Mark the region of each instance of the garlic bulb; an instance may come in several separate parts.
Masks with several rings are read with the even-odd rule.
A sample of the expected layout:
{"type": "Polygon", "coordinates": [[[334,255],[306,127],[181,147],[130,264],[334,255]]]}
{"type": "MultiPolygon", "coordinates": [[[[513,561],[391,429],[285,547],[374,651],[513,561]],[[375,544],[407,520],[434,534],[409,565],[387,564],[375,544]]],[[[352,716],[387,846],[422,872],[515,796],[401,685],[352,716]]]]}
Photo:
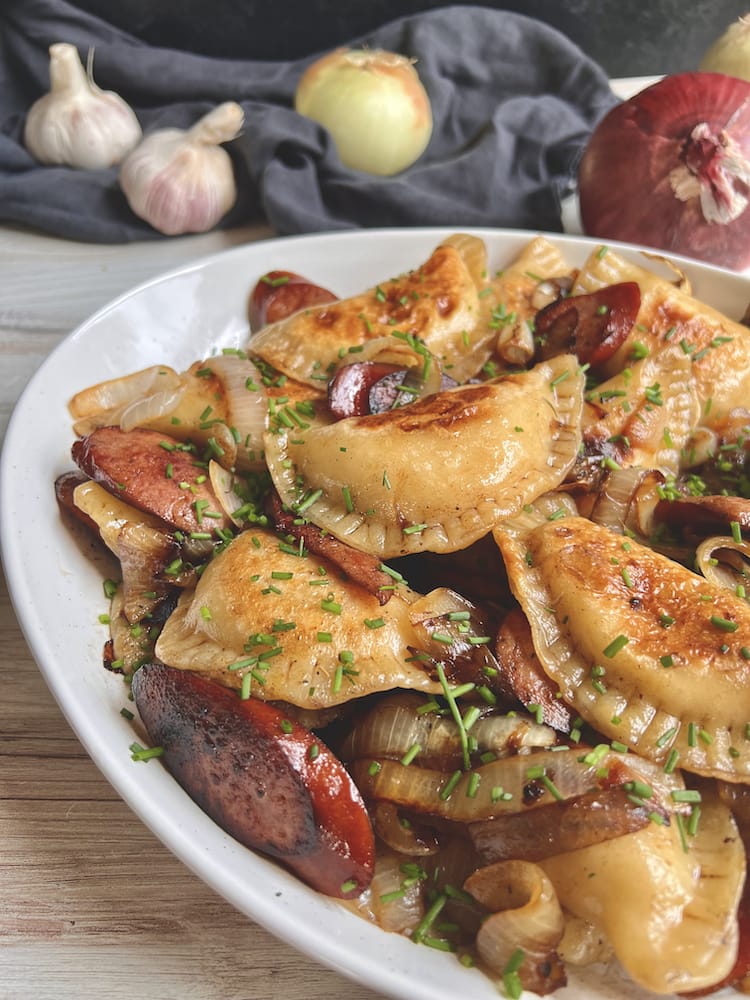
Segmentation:
{"type": "Polygon", "coordinates": [[[126,159],[120,170],[120,185],[133,212],[163,234],[172,235],[209,230],[226,214],[236,201],[237,191],[232,162],[227,152],[219,145],[235,138],[241,129],[244,118],[242,108],[234,102],[226,102],[212,110],[188,130],[164,129],[148,135],[126,159]]]}
{"type": "Polygon", "coordinates": [[[103,91],[93,81],[91,59],[86,73],[75,45],[57,42],[50,47],[50,91],[34,103],[28,112],[23,137],[25,147],[41,163],[92,169],[106,168],[117,164],[141,139],[141,128],[134,112],[120,96],[110,91],[103,91]]]}

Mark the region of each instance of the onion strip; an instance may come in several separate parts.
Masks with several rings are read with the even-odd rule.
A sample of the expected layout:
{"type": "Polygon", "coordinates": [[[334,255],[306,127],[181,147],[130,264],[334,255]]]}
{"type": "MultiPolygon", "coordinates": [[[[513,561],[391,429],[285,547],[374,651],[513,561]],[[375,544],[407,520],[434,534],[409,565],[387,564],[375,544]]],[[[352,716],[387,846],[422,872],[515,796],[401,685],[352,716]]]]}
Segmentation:
{"type": "Polygon", "coordinates": [[[506,977],[512,972],[517,974],[519,983],[526,989],[545,995],[566,984],[565,969],[555,949],[564,935],[564,917],[552,883],[542,869],[530,862],[513,860],[500,862],[475,872],[464,882],[464,889],[493,913],[481,924],[476,941],[480,957],[490,968],[506,977]]]}
{"type": "Polygon", "coordinates": [[[266,428],[268,416],[268,398],[259,370],[250,360],[234,355],[221,355],[210,359],[211,370],[220,380],[225,393],[227,410],[226,423],[233,431],[240,446],[236,450],[238,469],[263,468],[263,435],[266,428]]]}

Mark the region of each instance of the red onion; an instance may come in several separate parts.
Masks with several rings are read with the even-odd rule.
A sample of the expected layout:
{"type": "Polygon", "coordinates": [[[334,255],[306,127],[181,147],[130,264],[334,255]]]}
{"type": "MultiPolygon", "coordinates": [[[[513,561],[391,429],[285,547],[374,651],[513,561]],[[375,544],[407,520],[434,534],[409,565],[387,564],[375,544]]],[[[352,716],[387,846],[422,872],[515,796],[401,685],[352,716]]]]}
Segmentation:
{"type": "Polygon", "coordinates": [[[666,77],[610,111],[596,128],[584,152],[579,171],[580,208],[584,233],[598,238],[622,240],[690,256],[738,271],[750,266],[750,213],[747,209],[750,192],[750,83],[724,74],[694,72],[666,77]]]}

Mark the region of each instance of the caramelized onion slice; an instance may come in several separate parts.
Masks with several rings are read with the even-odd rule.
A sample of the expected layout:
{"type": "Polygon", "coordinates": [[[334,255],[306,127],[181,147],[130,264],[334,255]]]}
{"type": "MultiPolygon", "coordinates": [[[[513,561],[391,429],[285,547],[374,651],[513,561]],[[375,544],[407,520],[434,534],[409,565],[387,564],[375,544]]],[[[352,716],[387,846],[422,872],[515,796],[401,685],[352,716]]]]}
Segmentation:
{"type": "Polygon", "coordinates": [[[538,994],[546,995],[566,984],[565,968],[556,950],[564,932],[564,917],[552,882],[540,867],[524,860],[500,861],[476,871],[464,882],[464,889],[492,912],[483,922],[476,937],[477,949],[482,960],[497,974],[506,974],[520,952],[522,959],[515,969],[521,986],[538,994]]]}
{"type": "Polygon", "coordinates": [[[236,511],[242,507],[243,502],[235,490],[236,477],[233,472],[225,468],[212,458],[208,464],[209,479],[220,506],[225,515],[238,527],[242,527],[244,522],[239,518],[235,517],[236,511]]]}
{"type": "Polygon", "coordinates": [[[609,765],[614,771],[622,765],[617,755],[606,750],[591,755],[580,748],[559,747],[508,756],[480,766],[470,771],[449,773],[419,766],[419,757],[408,766],[394,760],[359,758],[352,763],[350,769],[366,801],[386,800],[419,813],[467,823],[520,811],[534,811],[558,799],[580,795],[599,784],[609,765]]]}
{"type": "Polygon", "coordinates": [[[75,511],[97,529],[104,544],[116,555],[118,554],[117,542],[120,532],[126,523],[138,523],[155,531],[164,531],[163,522],[155,516],[139,510],[92,480],[83,478],[75,484],[72,495],[72,504],[75,511]]]}
{"type": "Polygon", "coordinates": [[[444,665],[447,678],[454,683],[474,682],[478,684],[486,683],[487,677],[497,674],[497,663],[490,648],[489,626],[479,609],[464,597],[447,587],[437,587],[424,596],[417,598],[411,606],[410,617],[419,641],[420,649],[444,665]]]}
{"type": "Polygon", "coordinates": [[[688,529],[694,534],[715,533],[723,527],[735,522],[743,529],[750,529],[750,500],[735,496],[713,495],[709,496],[683,497],[674,500],[662,499],[656,506],[655,517],[657,521],[688,529]]]}
{"type": "MultiPolygon", "coordinates": [[[[268,417],[268,398],[260,372],[252,361],[242,356],[231,354],[212,357],[208,363],[212,372],[217,376],[223,387],[226,403],[226,416],[223,423],[241,445],[236,448],[236,461],[239,469],[263,468],[263,437],[268,417]]],[[[221,464],[231,467],[232,463],[221,460],[221,464]]]]}
{"type": "Polygon", "coordinates": [[[520,812],[470,824],[468,831],[481,860],[486,864],[512,859],[535,861],[613,839],[643,828],[650,820],[651,807],[644,802],[634,802],[632,794],[620,785],[589,792],[527,812],[520,812]]]}
{"type": "Polygon", "coordinates": [[[424,914],[423,889],[420,879],[407,877],[406,872],[410,871],[410,859],[388,851],[379,850],[376,857],[374,873],[368,892],[373,918],[378,925],[391,932],[406,934],[414,930],[420,922],[424,914]]]}
{"type": "Polygon", "coordinates": [[[713,536],[704,540],[696,549],[696,564],[701,573],[715,585],[728,588],[740,596],[744,596],[746,588],[750,593],[750,543],[730,537],[713,536]]]}
{"type": "Polygon", "coordinates": [[[86,429],[76,430],[79,434],[87,433],[96,426],[114,423],[120,418],[113,419],[114,413],[118,414],[136,401],[160,392],[174,391],[181,386],[181,377],[175,370],[165,365],[156,365],[122,376],[101,382],[80,391],[71,398],[68,405],[69,411],[75,422],[86,422],[86,429]]]}
{"type": "MultiPolygon", "coordinates": [[[[459,767],[462,760],[462,748],[459,728],[453,718],[440,712],[435,701],[410,692],[399,692],[383,697],[351,730],[341,747],[342,758],[349,761],[359,758],[387,757],[399,760],[415,745],[420,746],[419,759],[421,764],[437,767],[459,767]]],[[[556,733],[547,726],[537,724],[531,717],[522,714],[506,715],[493,713],[480,716],[470,730],[479,754],[489,751],[507,753],[522,747],[550,747],[557,741],[556,733]]]]}
{"type": "Polygon", "coordinates": [[[630,508],[636,491],[647,471],[639,467],[616,468],[607,474],[590,513],[591,520],[622,534],[629,519],[630,508]]]}
{"type": "Polygon", "coordinates": [[[527,618],[520,609],[514,609],[504,619],[498,631],[495,646],[495,655],[498,666],[498,674],[492,685],[492,689],[528,708],[534,705],[534,710],[545,724],[560,732],[566,733],[571,731],[574,715],[570,708],[559,696],[559,687],[545,673],[534,649],[530,626],[527,618]]]}
{"type": "Polygon", "coordinates": [[[138,427],[163,418],[173,413],[178,406],[185,392],[185,386],[181,384],[173,388],[160,390],[136,400],[125,408],[121,414],[119,421],[120,428],[124,431],[128,431],[138,427]]]}
{"type": "Polygon", "coordinates": [[[385,802],[376,802],[369,811],[375,832],[388,847],[407,857],[435,855],[439,848],[435,835],[420,824],[416,824],[404,819],[393,804],[385,802]]]}
{"type": "Polygon", "coordinates": [[[120,531],[117,540],[117,554],[121,565],[123,581],[123,615],[130,624],[135,624],[152,615],[156,607],[172,592],[174,584],[164,576],[164,570],[178,556],[179,547],[173,535],[136,522],[127,522],[120,531]]]}

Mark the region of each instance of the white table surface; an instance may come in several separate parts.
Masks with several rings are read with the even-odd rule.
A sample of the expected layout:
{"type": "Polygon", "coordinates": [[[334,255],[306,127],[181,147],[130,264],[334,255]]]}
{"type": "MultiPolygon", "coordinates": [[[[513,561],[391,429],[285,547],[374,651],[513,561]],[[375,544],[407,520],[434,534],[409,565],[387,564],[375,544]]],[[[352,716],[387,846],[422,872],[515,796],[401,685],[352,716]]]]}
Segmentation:
{"type": "MultiPolygon", "coordinates": [[[[375,992],[348,982],[270,936],[209,889],[164,847],[117,796],[84,751],[53,700],[29,652],[11,607],[4,578],[0,576],[0,823],[0,999],[5,1000],[313,1000],[378,1000],[375,992]]],[[[159,273],[229,246],[272,235],[264,227],[123,246],[82,245],[0,226],[0,436],[4,433],[13,405],[32,374],[58,342],[92,312],[129,288],[159,273]]]]}

